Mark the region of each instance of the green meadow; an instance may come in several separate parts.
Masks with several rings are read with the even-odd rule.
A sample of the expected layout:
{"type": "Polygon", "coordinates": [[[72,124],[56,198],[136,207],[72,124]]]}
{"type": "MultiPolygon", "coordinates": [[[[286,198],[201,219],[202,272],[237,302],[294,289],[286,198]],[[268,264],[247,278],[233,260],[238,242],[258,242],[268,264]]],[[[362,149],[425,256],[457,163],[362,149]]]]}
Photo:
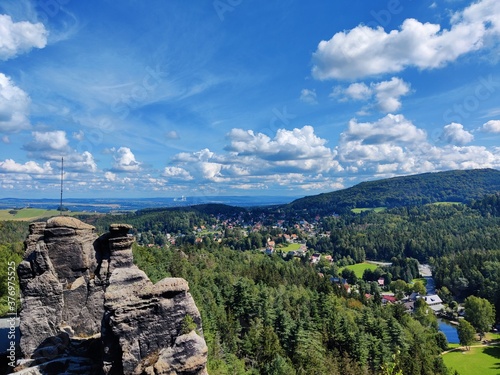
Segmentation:
{"type": "Polygon", "coordinates": [[[279,247],[279,251],[280,250],[284,252],[293,251],[299,250],[301,248],[301,244],[299,243],[290,243],[283,247],[279,247]]]}
{"type": "Polygon", "coordinates": [[[351,265],[347,266],[340,269],[339,272],[340,274],[344,268],[346,268],[354,271],[355,273],[357,278],[362,278],[363,274],[366,269],[374,270],[378,267],[376,264],[366,263],[357,263],[359,264],[351,265]]]}
{"type": "Polygon", "coordinates": [[[458,205],[463,205],[463,203],[461,202],[433,202],[435,203],[431,203],[431,205],[439,205],[443,206],[458,205]]]}
{"type": "MultiPolygon", "coordinates": [[[[59,215],[61,213],[57,210],[50,210],[31,208],[24,208],[20,209],[8,209],[0,210],[0,221],[12,220],[17,221],[30,221],[42,218],[47,218],[59,215]]],[[[65,211],[63,215],[71,216],[84,213],[80,212],[71,212],[65,211]]]]}
{"type": "Polygon", "coordinates": [[[351,209],[352,212],[357,214],[368,211],[381,212],[386,210],[386,207],[376,207],[374,208],[355,208],[351,209]]]}
{"type": "Polygon", "coordinates": [[[479,374],[484,375],[498,375],[500,372],[500,346],[474,346],[468,351],[463,351],[459,349],[449,352],[443,355],[443,360],[446,365],[452,372],[456,370],[461,375],[475,375],[479,374]]]}

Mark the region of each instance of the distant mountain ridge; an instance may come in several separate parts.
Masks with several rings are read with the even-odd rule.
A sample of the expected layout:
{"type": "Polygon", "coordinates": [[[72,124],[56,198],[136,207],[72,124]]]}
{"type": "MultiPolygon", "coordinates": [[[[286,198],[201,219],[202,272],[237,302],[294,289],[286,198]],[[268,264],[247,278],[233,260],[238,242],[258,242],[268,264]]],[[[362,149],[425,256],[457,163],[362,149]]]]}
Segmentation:
{"type": "Polygon", "coordinates": [[[428,173],[364,182],[349,188],[337,191],[301,198],[294,201],[285,206],[288,210],[295,211],[306,210],[311,214],[325,215],[331,213],[340,213],[348,211],[354,208],[365,208],[411,206],[439,202],[469,202],[480,198],[487,194],[491,194],[500,191],[500,171],[493,169],[475,169],[471,170],[458,170],[428,173]]]}

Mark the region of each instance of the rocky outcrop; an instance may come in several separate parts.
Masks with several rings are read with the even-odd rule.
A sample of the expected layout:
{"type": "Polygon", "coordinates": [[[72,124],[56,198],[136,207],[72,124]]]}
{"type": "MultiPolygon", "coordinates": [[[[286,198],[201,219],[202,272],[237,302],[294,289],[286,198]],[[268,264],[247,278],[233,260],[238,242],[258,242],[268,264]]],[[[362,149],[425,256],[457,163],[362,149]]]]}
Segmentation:
{"type": "Polygon", "coordinates": [[[93,227],[73,218],[57,217],[43,223],[32,223],[26,243],[25,259],[18,268],[22,299],[21,330],[21,350],[27,361],[20,373],[33,374],[87,373],[92,374],[136,374],[205,375],[207,348],[202,335],[201,318],[184,279],[166,278],[153,285],[147,275],[133,264],[132,247],[135,239],[128,234],[131,226],[123,224],[112,224],[108,233],[98,237],[93,227]]]}
{"type": "Polygon", "coordinates": [[[93,273],[97,266],[93,243],[98,238],[93,227],[71,217],[55,217],[44,223],[33,223],[30,227],[30,233],[25,243],[26,248],[24,260],[18,267],[19,282],[22,294],[22,307],[20,327],[22,334],[20,345],[23,354],[30,356],[42,342],[49,337],[59,335],[61,327],[68,327],[75,337],[88,337],[100,332],[101,321],[104,310],[103,306],[104,290],[102,286],[97,285],[93,273]]]}

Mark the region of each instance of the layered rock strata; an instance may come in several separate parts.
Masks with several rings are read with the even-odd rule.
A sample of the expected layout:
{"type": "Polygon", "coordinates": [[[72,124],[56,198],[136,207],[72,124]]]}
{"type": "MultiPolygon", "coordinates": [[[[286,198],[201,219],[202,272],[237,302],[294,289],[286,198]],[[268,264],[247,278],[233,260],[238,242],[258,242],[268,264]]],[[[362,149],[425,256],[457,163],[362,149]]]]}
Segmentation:
{"type": "Polygon", "coordinates": [[[207,348],[203,339],[199,312],[190,294],[187,282],[183,279],[167,278],[153,285],[144,272],[133,264],[132,248],[135,238],[127,234],[132,227],[124,224],[113,224],[105,235],[98,237],[93,227],[71,217],[57,217],[42,223],[31,223],[30,233],[25,243],[26,247],[25,258],[18,268],[22,299],[21,330],[21,350],[27,361],[20,373],[29,374],[58,374],[62,373],[95,374],[140,374],[205,375],[207,348]],[[186,321],[196,323],[196,330],[186,331],[186,321]]]}

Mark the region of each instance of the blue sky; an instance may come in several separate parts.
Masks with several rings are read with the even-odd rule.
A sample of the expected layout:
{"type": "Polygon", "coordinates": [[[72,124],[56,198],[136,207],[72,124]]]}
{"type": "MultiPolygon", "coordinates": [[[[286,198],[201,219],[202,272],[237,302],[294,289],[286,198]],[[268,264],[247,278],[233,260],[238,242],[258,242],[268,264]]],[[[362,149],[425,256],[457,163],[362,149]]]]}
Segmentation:
{"type": "Polygon", "coordinates": [[[365,180],[453,169],[500,168],[500,47],[500,3],[496,0],[465,1],[461,0],[316,1],[307,3],[299,0],[271,1],[224,0],[189,2],[178,0],[123,1],[99,0],[3,0],[0,4],[0,197],[59,197],[60,159],[64,156],[66,197],[166,197],[208,195],[262,195],[303,196],[340,189],[365,180]]]}

